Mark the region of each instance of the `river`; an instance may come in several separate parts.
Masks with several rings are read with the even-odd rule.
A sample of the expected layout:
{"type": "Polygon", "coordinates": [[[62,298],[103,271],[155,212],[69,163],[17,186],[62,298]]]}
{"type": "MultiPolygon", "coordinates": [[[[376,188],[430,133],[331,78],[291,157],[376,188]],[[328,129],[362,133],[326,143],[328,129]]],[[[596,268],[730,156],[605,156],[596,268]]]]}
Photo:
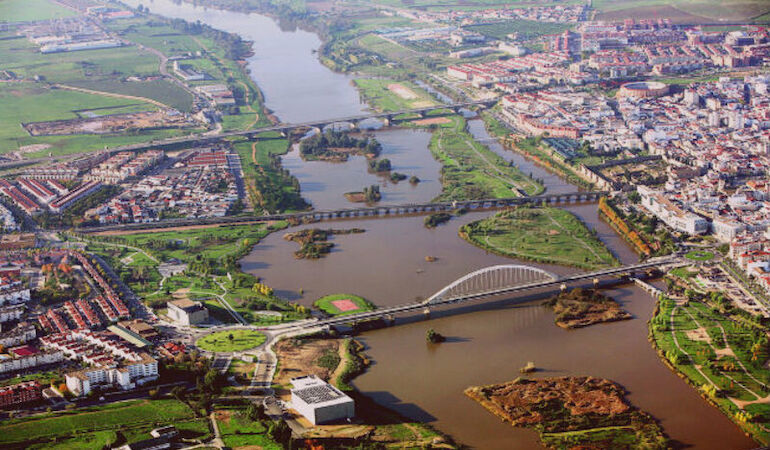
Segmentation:
{"type": "MultiPolygon", "coordinates": [[[[647,321],[653,312],[654,300],[634,286],[624,286],[607,292],[635,316],[631,320],[567,332],[553,325],[553,315],[535,302],[511,301],[465,307],[459,312],[435,311],[431,322],[408,320],[398,326],[367,332],[362,337],[375,364],[354,382],[357,388],[380,403],[417,420],[423,420],[468,445],[480,449],[540,448],[534,431],[510,427],[462,395],[467,386],[512,380],[527,361],[533,361],[547,375],[589,375],[608,378],[626,387],[630,401],[659,419],[666,433],[675,440],[698,449],[748,449],[756,446],[725,416],[702,400],[696,392],[663,365],[647,341],[647,321]],[[430,326],[451,338],[440,346],[426,346],[424,336],[430,326]]],[[[277,293],[307,305],[324,294],[343,292],[357,293],[384,307],[426,297],[462,275],[485,266],[512,262],[467,244],[456,235],[459,226],[490,213],[474,212],[431,230],[424,228],[421,217],[349,220],[328,224],[336,228],[362,227],[366,233],[332,237],[335,247],[331,255],[318,261],[295,260],[292,255],[297,244],[283,240],[280,232],[269,236],[241,261],[244,269],[264,279],[277,293]],[[426,255],[438,257],[435,262],[425,262],[426,255]]],[[[272,19],[260,15],[211,10],[186,4],[177,5],[168,0],[154,0],[144,4],[154,13],[203,23],[242,35],[256,44],[247,64],[269,107],[284,123],[333,118],[362,113],[366,108],[346,75],[334,73],[322,66],[313,52],[321,43],[315,34],[299,30],[282,30],[272,19]]],[[[299,178],[303,194],[317,209],[349,205],[341,194],[374,183],[383,183],[384,202],[394,203],[429,200],[440,193],[439,167],[427,151],[428,134],[420,130],[382,130],[375,133],[396,170],[425,180],[415,187],[404,181],[394,185],[366,171],[364,158],[353,157],[346,163],[303,162],[294,151],[284,157],[284,166],[299,178]]],[[[469,121],[469,131],[494,151],[537,178],[543,179],[549,193],[576,191],[575,187],[495,143],[490,144],[481,121],[469,121]]],[[[623,263],[637,260],[627,245],[597,217],[595,205],[572,205],[567,207],[593,229],[623,263]]],[[[559,275],[576,271],[569,268],[536,264],[559,275]]],[[[136,7],[138,0],[126,0],[136,7]]]]}

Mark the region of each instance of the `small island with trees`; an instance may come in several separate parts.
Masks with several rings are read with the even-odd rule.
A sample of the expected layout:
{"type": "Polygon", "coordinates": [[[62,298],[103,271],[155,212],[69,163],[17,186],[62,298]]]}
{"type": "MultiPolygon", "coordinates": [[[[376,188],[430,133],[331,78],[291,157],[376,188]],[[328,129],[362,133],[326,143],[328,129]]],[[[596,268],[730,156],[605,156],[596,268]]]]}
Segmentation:
{"type": "Polygon", "coordinates": [[[558,326],[567,329],[581,328],[596,324],[631,319],[632,315],[622,309],[617,302],[593,289],[586,289],[577,287],[569,291],[562,292],[552,297],[543,304],[552,309],[556,315],[555,322],[558,326]]]}
{"type": "Polygon", "coordinates": [[[432,328],[431,328],[426,331],[426,341],[433,344],[445,342],[446,341],[446,337],[441,334],[437,332],[432,328]]]}
{"type": "Polygon", "coordinates": [[[382,147],[380,143],[374,138],[367,137],[359,138],[353,137],[348,133],[331,130],[324,131],[326,132],[316,134],[303,140],[299,146],[300,153],[303,159],[310,160],[346,161],[351,154],[356,155],[363,155],[369,158],[376,158],[380,154],[382,147]]]}
{"type": "Polygon", "coordinates": [[[626,402],[624,389],[614,382],[599,378],[574,376],[537,379],[521,378],[508,382],[494,385],[469,387],[464,391],[467,396],[476,401],[493,414],[516,427],[532,427],[537,430],[544,445],[549,448],[625,448],[668,449],[670,443],[657,423],[651,416],[626,402]]]}
{"type": "Polygon", "coordinates": [[[329,229],[325,230],[312,228],[284,234],[283,239],[295,242],[301,245],[300,249],[294,253],[296,259],[319,259],[330,253],[335,244],[327,241],[331,236],[337,234],[346,234],[363,233],[365,230],[357,228],[349,229],[329,229]]]}
{"type": "Polygon", "coordinates": [[[348,192],[344,194],[345,197],[348,201],[356,203],[365,203],[370,204],[375,203],[381,200],[382,196],[379,185],[373,185],[366,187],[361,191],[348,192]]]}

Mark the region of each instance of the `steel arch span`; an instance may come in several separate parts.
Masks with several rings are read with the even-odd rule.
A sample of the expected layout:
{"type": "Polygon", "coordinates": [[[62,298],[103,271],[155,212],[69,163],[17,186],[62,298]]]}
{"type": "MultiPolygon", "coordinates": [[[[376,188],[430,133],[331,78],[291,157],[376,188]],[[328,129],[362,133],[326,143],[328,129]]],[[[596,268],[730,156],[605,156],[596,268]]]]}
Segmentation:
{"type": "Polygon", "coordinates": [[[477,270],[462,277],[445,287],[424,301],[424,305],[436,304],[471,297],[476,297],[495,294],[512,288],[523,287],[530,284],[534,285],[558,280],[558,276],[539,268],[523,265],[497,265],[477,270]]]}

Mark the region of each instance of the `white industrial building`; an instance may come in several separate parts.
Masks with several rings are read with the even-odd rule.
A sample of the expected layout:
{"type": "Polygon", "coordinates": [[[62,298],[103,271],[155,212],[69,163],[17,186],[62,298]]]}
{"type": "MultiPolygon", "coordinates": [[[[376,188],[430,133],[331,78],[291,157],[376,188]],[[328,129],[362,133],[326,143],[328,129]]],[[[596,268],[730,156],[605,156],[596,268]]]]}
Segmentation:
{"type": "Polygon", "coordinates": [[[637,190],[641,197],[641,205],[673,229],[687,233],[691,235],[698,235],[708,233],[710,228],[710,223],[704,218],[696,214],[685,210],[668,199],[661,193],[645,186],[637,186],[637,190]]]}
{"type": "Polygon", "coordinates": [[[354,400],[340,391],[336,388],[315,376],[311,375],[292,379],[291,400],[293,409],[302,415],[314,425],[352,418],[355,414],[354,400]]]}

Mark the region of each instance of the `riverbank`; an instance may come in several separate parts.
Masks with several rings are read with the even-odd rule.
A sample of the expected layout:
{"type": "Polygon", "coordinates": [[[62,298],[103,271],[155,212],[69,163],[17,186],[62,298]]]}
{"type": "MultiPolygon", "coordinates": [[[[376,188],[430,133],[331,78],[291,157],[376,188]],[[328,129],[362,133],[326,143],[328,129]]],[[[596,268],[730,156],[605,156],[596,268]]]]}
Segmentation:
{"type": "Polygon", "coordinates": [[[540,379],[519,378],[510,382],[485,386],[473,386],[465,390],[466,395],[479,403],[491,413],[514,426],[521,427],[534,427],[538,432],[542,443],[550,448],[628,448],[665,449],[669,447],[668,441],[654,419],[626,402],[623,388],[608,380],[590,377],[561,377],[540,379]]]}
{"type": "Polygon", "coordinates": [[[280,341],[275,347],[279,368],[274,381],[278,396],[285,400],[290,399],[289,387],[291,377],[311,374],[326,380],[353,398],[356,403],[356,417],[352,423],[340,425],[311,425],[294,411],[289,409],[288,414],[306,427],[301,438],[311,439],[322,445],[341,444],[348,448],[359,446],[370,447],[383,446],[387,448],[457,448],[448,437],[420,422],[409,419],[376,403],[348,384],[350,380],[364,372],[370,363],[364,352],[364,347],[358,340],[333,338],[321,335],[311,337],[293,338],[280,341]]]}
{"type": "Polygon", "coordinates": [[[518,207],[512,210],[502,211],[488,218],[467,224],[460,228],[458,235],[470,243],[486,250],[506,257],[544,263],[565,265],[589,270],[593,270],[620,265],[618,261],[601,241],[576,217],[568,211],[562,209],[547,207],[518,207]]]}
{"type": "Polygon", "coordinates": [[[720,410],[748,435],[762,445],[770,444],[770,429],[767,424],[770,417],[770,371],[765,364],[769,357],[767,347],[767,327],[738,316],[719,312],[716,307],[697,301],[676,300],[665,296],[659,299],[653,317],[649,322],[649,339],[662,361],[681,378],[697,390],[706,401],[720,410]]]}

